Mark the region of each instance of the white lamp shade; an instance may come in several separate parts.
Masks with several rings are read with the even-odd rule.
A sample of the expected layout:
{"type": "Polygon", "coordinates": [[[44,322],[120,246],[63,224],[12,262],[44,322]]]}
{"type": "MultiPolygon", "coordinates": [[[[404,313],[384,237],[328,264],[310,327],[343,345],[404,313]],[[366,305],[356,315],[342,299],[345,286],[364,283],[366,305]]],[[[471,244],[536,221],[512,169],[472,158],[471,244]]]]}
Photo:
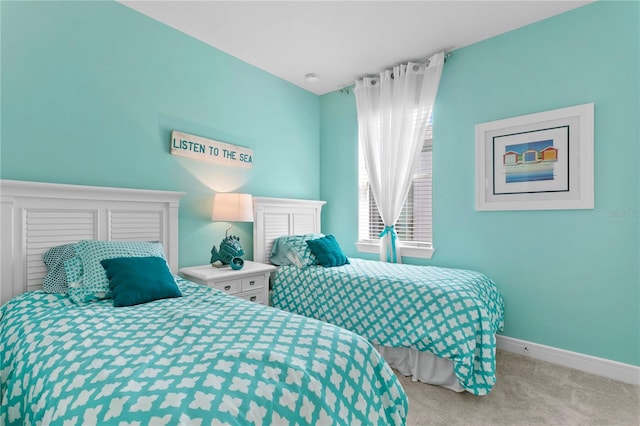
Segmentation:
{"type": "Polygon", "coordinates": [[[250,194],[230,193],[215,193],[214,198],[212,216],[212,221],[239,222],[253,222],[253,212],[252,197],[250,194]]]}

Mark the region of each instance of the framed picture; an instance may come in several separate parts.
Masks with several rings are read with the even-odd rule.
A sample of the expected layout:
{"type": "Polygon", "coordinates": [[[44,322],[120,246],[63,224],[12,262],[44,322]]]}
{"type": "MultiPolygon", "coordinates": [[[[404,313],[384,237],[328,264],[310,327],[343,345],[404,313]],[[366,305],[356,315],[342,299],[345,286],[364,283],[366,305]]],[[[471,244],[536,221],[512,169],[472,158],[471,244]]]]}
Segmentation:
{"type": "Polygon", "coordinates": [[[476,125],[476,210],[530,210],[563,209],[592,209],[594,205],[593,184],[593,138],[594,104],[590,103],[576,106],[484,123],[476,125]]]}

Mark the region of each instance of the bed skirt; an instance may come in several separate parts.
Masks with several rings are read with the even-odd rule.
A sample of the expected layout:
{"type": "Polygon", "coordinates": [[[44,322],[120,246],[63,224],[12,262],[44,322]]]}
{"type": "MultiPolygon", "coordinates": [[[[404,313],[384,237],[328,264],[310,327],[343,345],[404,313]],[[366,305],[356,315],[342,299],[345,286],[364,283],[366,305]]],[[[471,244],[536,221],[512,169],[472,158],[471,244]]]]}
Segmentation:
{"type": "Polygon", "coordinates": [[[411,376],[413,380],[443,387],[457,392],[461,392],[465,391],[456,376],[453,370],[453,364],[451,360],[439,357],[429,352],[421,352],[414,349],[406,348],[396,348],[377,345],[372,344],[384,358],[390,366],[404,376],[411,376]]]}

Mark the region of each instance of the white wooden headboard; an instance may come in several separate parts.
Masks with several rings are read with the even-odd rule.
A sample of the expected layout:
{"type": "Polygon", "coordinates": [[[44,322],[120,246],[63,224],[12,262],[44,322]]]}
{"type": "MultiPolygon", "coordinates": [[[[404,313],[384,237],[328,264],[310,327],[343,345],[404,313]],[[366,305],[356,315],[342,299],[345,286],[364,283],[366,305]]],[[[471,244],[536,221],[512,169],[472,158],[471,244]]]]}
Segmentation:
{"type": "Polygon", "coordinates": [[[157,241],[162,242],[170,268],[176,273],[178,264],[178,214],[179,200],[185,194],[180,192],[87,186],[4,180],[0,180],[0,305],[22,292],[40,289],[47,269],[42,260],[43,253],[52,247],[88,239],[122,241],[157,241]]]}
{"type": "Polygon", "coordinates": [[[254,227],[253,231],[254,245],[254,262],[269,263],[269,259],[274,240],[281,236],[314,233],[319,233],[321,229],[321,210],[326,201],[275,198],[253,197],[254,215],[254,227]]]}

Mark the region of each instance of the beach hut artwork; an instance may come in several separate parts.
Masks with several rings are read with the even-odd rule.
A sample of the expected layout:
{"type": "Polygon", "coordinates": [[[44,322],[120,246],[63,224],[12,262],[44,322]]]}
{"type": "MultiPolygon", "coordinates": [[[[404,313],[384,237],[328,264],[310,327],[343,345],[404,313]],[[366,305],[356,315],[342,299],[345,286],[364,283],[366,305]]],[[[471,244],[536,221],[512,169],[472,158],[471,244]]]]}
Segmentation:
{"type": "Polygon", "coordinates": [[[580,105],[476,124],[476,209],[480,211],[502,210],[593,209],[593,163],[594,159],[593,144],[593,123],[594,103],[580,105]]]}
{"type": "Polygon", "coordinates": [[[553,139],[539,141],[522,143],[505,146],[505,152],[503,156],[503,165],[505,168],[505,173],[506,183],[516,183],[554,180],[554,165],[558,158],[558,149],[553,146],[553,139]]]}

